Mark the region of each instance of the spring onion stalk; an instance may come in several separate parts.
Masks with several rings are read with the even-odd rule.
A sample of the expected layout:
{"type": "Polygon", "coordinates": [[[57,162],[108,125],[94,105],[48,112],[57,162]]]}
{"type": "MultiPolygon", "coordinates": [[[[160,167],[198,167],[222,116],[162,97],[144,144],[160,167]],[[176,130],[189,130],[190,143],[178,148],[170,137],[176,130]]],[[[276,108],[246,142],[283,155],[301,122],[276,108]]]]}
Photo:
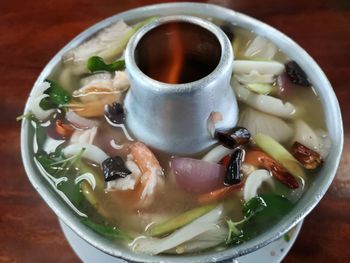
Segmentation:
{"type": "Polygon", "coordinates": [[[188,224],[203,215],[214,209],[216,205],[206,205],[208,206],[204,206],[193,209],[182,214],[170,220],[158,225],[154,226],[148,231],[151,236],[161,236],[165,234],[169,233],[188,224]]]}
{"type": "Polygon", "coordinates": [[[267,135],[261,133],[254,136],[253,135],[253,139],[256,144],[260,148],[286,169],[289,173],[296,177],[306,179],[305,173],[302,167],[298,161],[279,143],[271,137],[267,135]]]}

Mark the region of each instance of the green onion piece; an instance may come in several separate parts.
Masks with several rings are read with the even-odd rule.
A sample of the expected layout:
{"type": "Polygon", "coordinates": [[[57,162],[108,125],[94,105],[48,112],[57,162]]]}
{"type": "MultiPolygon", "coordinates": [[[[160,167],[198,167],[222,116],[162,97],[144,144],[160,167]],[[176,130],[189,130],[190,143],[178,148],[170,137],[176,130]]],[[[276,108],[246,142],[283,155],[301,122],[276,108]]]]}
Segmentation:
{"type": "Polygon", "coordinates": [[[123,60],[119,60],[114,62],[110,64],[106,64],[102,57],[96,56],[92,56],[94,57],[90,57],[87,62],[87,69],[92,72],[105,71],[112,72],[125,69],[125,61],[123,60]]]}
{"type": "Polygon", "coordinates": [[[263,83],[249,83],[251,84],[246,84],[246,88],[251,91],[256,93],[266,95],[270,93],[273,89],[272,85],[263,83]]]}
{"type": "Polygon", "coordinates": [[[170,233],[171,232],[186,225],[190,223],[196,219],[209,212],[215,208],[217,204],[212,204],[210,205],[204,206],[193,209],[175,217],[175,218],[169,220],[161,224],[155,226],[150,229],[149,229],[148,233],[152,236],[159,236],[170,233]]]}
{"type": "Polygon", "coordinates": [[[286,169],[290,173],[296,177],[306,179],[305,173],[301,165],[283,146],[271,137],[262,133],[254,135],[253,139],[258,147],[260,148],[286,169]]]}

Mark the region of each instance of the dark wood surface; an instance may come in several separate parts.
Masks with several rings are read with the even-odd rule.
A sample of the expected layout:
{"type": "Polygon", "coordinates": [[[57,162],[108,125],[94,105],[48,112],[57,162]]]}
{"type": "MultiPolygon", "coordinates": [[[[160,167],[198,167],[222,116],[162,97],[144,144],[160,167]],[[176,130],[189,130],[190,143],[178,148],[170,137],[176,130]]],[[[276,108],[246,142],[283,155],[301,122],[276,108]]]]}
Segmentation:
{"type": "MultiPolygon", "coordinates": [[[[0,87],[1,91],[0,114],[0,162],[1,166],[0,179],[0,262],[80,262],[67,243],[59,227],[55,216],[31,186],[26,176],[21,162],[19,138],[20,124],[15,122],[15,117],[21,114],[28,94],[39,73],[53,55],[66,43],[78,33],[102,19],[128,9],[143,5],[162,2],[149,0],[136,1],[106,0],[101,1],[77,0],[37,0],[33,1],[11,0],[0,0],[0,87]]],[[[326,195],[319,204],[306,219],[299,238],[284,262],[350,262],[350,145],[350,6],[350,0],[290,0],[286,1],[274,0],[213,0],[208,2],[223,5],[252,16],[273,26],[295,39],[317,61],[330,80],[338,97],[342,110],[345,132],[345,145],[341,164],[336,178],[326,195]]]]}

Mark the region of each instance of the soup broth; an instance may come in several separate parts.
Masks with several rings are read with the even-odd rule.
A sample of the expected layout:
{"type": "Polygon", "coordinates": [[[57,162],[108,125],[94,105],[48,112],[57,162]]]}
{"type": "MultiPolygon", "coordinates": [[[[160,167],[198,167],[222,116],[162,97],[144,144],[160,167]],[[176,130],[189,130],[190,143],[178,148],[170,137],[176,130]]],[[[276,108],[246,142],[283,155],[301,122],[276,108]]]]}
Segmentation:
{"type": "MultiPolygon", "coordinates": [[[[44,94],[38,94],[39,100],[30,99],[31,112],[24,116],[32,121],[35,132],[35,160],[47,180],[57,182],[55,189],[72,208],[86,225],[98,233],[128,247],[138,253],[155,254],[169,253],[173,254],[194,253],[208,249],[221,248],[240,244],[262,233],[290,211],[310,185],[330,146],[321,103],[311,84],[298,64],[292,61],[271,41],[254,33],[221,21],[213,21],[223,29],[231,39],[235,55],[234,69],[231,84],[239,100],[240,119],[238,126],[229,131],[215,131],[217,145],[196,156],[175,156],[171,153],[164,153],[132,138],[124,123],[127,115],[123,108],[123,100],[129,88],[129,81],[122,62],[124,48],[110,56],[109,45],[104,42],[116,30],[135,30],[137,23],[131,27],[120,20],[108,30],[104,30],[85,43],[64,55],[62,65],[47,77],[52,81],[43,83],[40,88],[44,94]],[[228,180],[230,176],[235,176],[235,180],[228,180]]],[[[171,84],[192,82],[208,75],[215,69],[221,57],[220,44],[214,35],[201,27],[185,23],[169,23],[151,30],[140,40],[135,53],[137,65],[143,73],[156,80],[171,84]]]]}

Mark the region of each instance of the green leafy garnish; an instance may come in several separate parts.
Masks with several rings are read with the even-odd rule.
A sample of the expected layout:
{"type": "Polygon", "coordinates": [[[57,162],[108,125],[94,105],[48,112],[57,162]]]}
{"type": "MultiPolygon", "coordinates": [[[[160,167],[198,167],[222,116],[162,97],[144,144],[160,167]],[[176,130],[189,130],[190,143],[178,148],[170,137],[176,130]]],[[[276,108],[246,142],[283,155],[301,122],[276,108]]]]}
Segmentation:
{"type": "Polygon", "coordinates": [[[47,89],[44,93],[49,95],[49,96],[41,100],[40,105],[40,106],[43,110],[47,110],[57,108],[63,105],[65,105],[69,103],[71,99],[71,95],[62,87],[57,83],[53,81],[46,79],[45,81],[49,83],[50,83],[50,88],[47,89]]]}
{"type": "Polygon", "coordinates": [[[233,220],[227,220],[229,231],[228,236],[226,240],[226,244],[239,244],[250,239],[259,234],[269,227],[271,224],[275,223],[292,209],[293,205],[289,200],[281,196],[276,195],[272,194],[267,194],[265,195],[257,196],[248,201],[244,206],[242,210],[245,218],[243,220],[236,222],[231,221],[233,220]]]}
{"type": "Polygon", "coordinates": [[[43,150],[38,151],[35,155],[35,157],[45,170],[47,172],[51,175],[56,178],[60,178],[67,177],[67,180],[63,180],[57,185],[57,189],[61,191],[66,195],[73,205],[78,206],[83,200],[83,195],[81,191],[81,185],[74,182],[75,178],[81,173],[80,168],[82,155],[85,150],[84,148],[77,154],[66,159],[62,153],[62,149],[63,145],[59,145],[54,152],[48,154],[43,150]]]}
{"type": "Polygon", "coordinates": [[[93,72],[102,71],[106,71],[111,72],[123,70],[125,69],[125,61],[123,60],[118,60],[110,64],[106,64],[102,57],[96,56],[92,56],[94,57],[90,57],[87,62],[87,69],[93,73],[93,72]]]}
{"type": "Polygon", "coordinates": [[[90,228],[97,233],[106,237],[110,239],[130,240],[131,240],[131,237],[125,232],[115,227],[108,226],[100,224],[97,224],[93,222],[89,219],[83,219],[82,222],[90,228]]]}

